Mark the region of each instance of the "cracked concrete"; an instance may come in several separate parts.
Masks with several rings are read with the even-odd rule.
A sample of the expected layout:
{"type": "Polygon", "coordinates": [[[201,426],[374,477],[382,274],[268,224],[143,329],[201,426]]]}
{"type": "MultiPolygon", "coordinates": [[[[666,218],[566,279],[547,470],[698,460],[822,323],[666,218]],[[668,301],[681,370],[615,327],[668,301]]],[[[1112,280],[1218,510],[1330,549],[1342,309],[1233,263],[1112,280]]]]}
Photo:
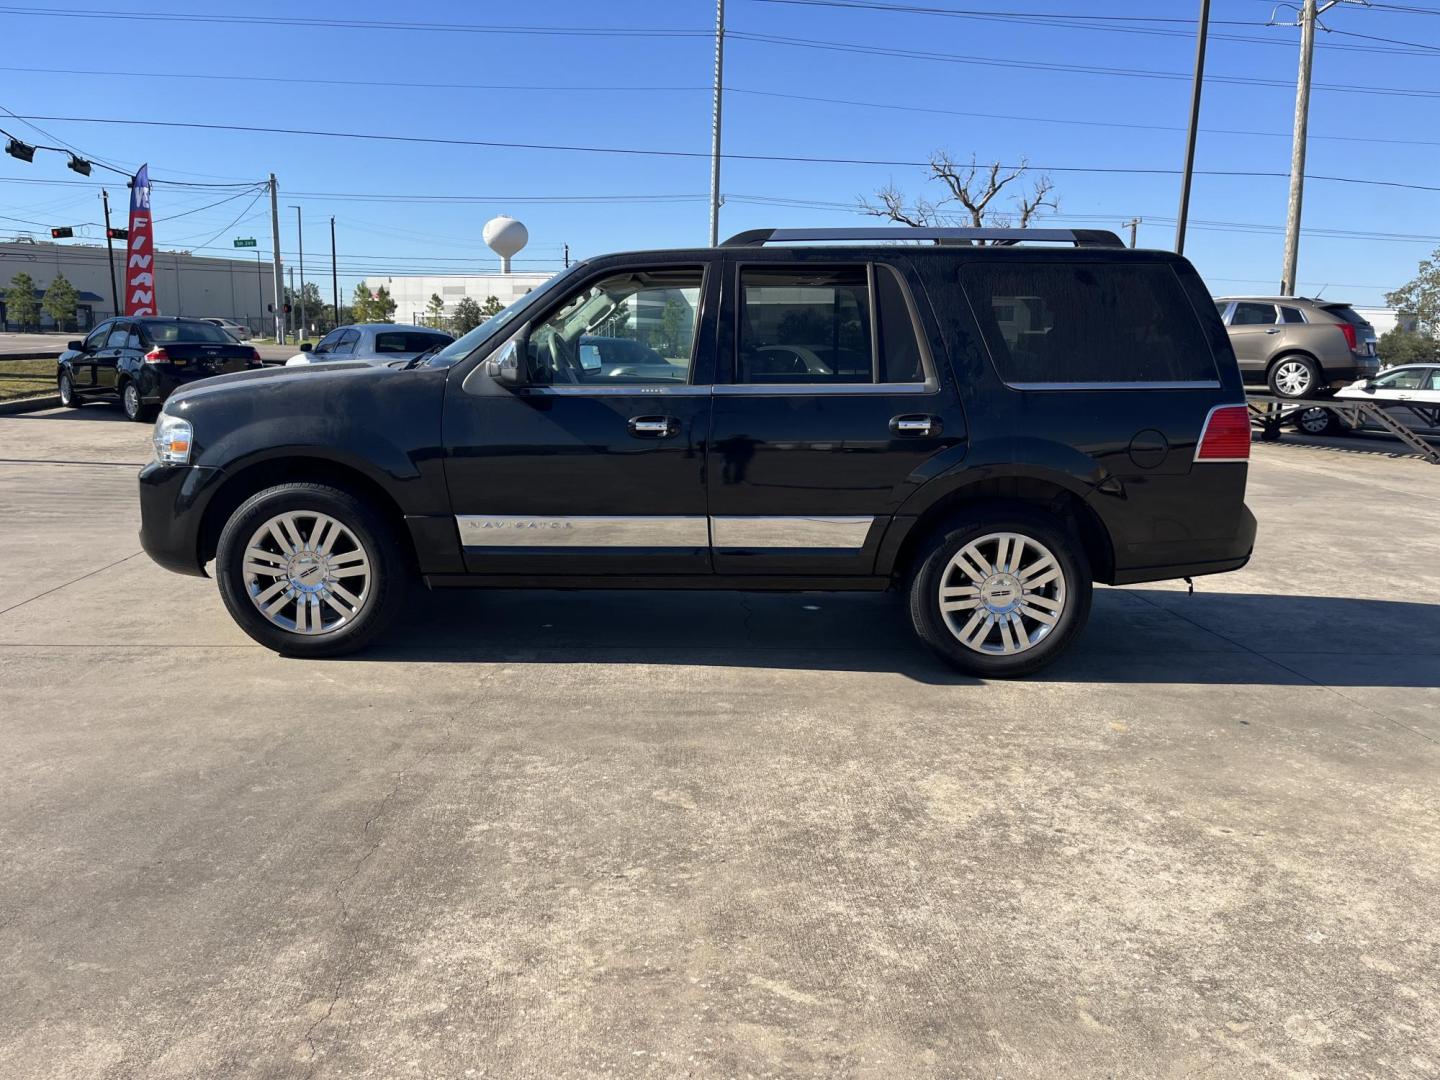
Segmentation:
{"type": "Polygon", "coordinates": [[[949,673],[911,643],[901,607],[888,597],[574,593],[420,594],[393,639],[363,658],[317,663],[283,660],[255,648],[227,622],[212,582],[171,577],[133,552],[133,469],[90,462],[144,460],[147,430],[93,409],[0,422],[0,933],[0,1077],[635,1077],[1232,1078],[1431,1077],[1440,1072],[1440,508],[1439,469],[1383,456],[1377,442],[1257,445],[1250,500],[1261,522],[1261,551],[1246,572],[1184,585],[1103,590],[1078,650],[1038,679],[987,685],[949,673]]]}

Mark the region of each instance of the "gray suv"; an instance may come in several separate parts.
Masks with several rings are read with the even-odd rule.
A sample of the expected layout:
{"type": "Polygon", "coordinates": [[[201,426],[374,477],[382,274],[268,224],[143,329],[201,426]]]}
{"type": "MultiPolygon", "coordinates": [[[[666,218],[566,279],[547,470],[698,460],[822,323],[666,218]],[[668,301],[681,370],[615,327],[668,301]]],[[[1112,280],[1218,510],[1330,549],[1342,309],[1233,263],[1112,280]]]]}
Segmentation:
{"type": "Polygon", "coordinates": [[[1229,297],[1215,299],[1217,308],[1224,323],[1246,384],[1265,383],[1276,396],[1287,398],[1317,397],[1378,372],[1375,331],[1349,304],[1298,297],[1229,297]]]}

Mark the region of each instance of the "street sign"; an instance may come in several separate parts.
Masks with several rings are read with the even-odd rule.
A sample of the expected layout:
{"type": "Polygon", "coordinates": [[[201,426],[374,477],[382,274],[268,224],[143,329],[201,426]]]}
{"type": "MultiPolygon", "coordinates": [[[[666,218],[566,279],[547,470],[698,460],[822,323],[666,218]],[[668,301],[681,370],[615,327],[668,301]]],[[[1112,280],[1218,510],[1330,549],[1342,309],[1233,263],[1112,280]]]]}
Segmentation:
{"type": "Polygon", "coordinates": [[[237,248],[252,248],[257,246],[257,240],[253,238],[236,238],[233,242],[233,246],[237,248]]]}

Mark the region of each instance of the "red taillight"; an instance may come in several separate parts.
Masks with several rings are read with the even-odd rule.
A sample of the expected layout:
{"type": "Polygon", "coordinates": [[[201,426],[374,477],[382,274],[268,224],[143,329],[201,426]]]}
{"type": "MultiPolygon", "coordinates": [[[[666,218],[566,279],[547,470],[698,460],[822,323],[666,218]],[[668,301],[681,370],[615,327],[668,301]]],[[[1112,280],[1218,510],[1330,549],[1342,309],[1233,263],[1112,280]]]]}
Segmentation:
{"type": "Polygon", "coordinates": [[[144,359],[146,363],[152,364],[167,363],[170,359],[166,350],[162,347],[157,347],[145,354],[144,359]]]}
{"type": "Polygon", "coordinates": [[[1194,460],[1198,462],[1248,461],[1250,455],[1251,429],[1248,407],[1241,405],[1228,405],[1214,407],[1208,415],[1197,446],[1194,460]]]}
{"type": "Polygon", "coordinates": [[[250,366],[258,367],[263,365],[263,360],[257,349],[251,347],[251,353],[250,366]]]}
{"type": "Polygon", "coordinates": [[[1358,352],[1358,340],[1356,328],[1351,324],[1343,322],[1337,325],[1344,337],[1350,351],[1354,352],[1358,352]]]}

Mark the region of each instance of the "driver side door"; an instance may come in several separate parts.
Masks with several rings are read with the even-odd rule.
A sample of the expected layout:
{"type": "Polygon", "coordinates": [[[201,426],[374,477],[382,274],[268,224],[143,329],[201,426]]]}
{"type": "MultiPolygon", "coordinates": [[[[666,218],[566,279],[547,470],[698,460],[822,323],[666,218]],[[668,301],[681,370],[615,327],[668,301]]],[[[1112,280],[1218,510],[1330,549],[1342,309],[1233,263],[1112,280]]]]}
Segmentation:
{"type": "MultiPolygon", "coordinates": [[[[713,347],[718,278],[710,259],[674,263],[606,260],[516,332],[521,371],[518,385],[506,385],[491,376],[485,360],[448,379],[443,420],[446,473],[466,568],[470,573],[598,578],[614,575],[710,573],[705,470],[714,364],[713,347]]],[[[507,347],[497,342],[493,357],[507,347]]]]}

